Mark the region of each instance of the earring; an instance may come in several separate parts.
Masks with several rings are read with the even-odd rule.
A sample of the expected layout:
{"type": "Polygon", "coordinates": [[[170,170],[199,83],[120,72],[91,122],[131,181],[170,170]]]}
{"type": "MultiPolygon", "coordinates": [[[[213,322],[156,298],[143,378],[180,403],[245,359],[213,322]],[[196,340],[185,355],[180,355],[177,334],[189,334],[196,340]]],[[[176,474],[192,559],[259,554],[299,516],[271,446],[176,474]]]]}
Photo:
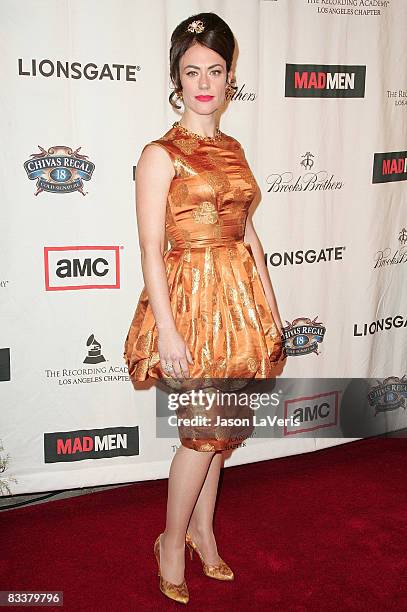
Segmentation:
{"type": "Polygon", "coordinates": [[[183,100],[183,95],[182,91],[178,91],[180,92],[177,92],[177,98],[181,100],[183,100]]]}
{"type": "Polygon", "coordinates": [[[231,94],[233,93],[235,88],[230,84],[232,83],[228,83],[225,89],[225,96],[233,95],[231,94]]]}

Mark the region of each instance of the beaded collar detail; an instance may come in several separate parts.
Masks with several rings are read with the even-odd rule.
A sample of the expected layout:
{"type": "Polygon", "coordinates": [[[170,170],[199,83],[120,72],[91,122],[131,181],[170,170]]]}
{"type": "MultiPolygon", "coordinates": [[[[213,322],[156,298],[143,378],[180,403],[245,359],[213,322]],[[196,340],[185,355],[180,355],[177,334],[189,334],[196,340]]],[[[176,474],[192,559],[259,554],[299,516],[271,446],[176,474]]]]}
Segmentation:
{"type": "Polygon", "coordinates": [[[173,128],[177,129],[185,135],[199,141],[210,142],[215,142],[221,140],[223,136],[223,134],[217,126],[214,137],[207,136],[203,136],[195,133],[180,124],[178,120],[173,123],[173,128]]]}

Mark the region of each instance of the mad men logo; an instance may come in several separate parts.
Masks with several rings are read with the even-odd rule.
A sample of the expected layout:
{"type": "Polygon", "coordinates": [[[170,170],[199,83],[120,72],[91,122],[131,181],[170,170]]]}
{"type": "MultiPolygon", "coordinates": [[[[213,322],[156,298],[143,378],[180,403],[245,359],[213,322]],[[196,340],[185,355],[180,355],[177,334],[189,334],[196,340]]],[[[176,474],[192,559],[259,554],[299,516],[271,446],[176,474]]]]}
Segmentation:
{"type": "Polygon", "coordinates": [[[120,289],[120,267],[119,246],[58,246],[56,247],[44,247],[45,290],[49,291],[91,289],[95,288],[102,289],[120,289]]]}
{"type": "Polygon", "coordinates": [[[339,403],[339,391],[331,391],[305,397],[290,399],[285,402],[285,418],[288,425],[284,427],[284,435],[293,435],[305,432],[313,431],[338,425],[339,403]],[[292,421],[296,425],[289,425],[292,421]]]}
{"type": "Polygon", "coordinates": [[[326,65],[304,64],[286,64],[285,87],[285,97],[344,98],[357,98],[364,97],[365,87],[365,79],[366,67],[357,65],[326,65]]]}
{"type": "Polygon", "coordinates": [[[312,320],[307,317],[301,317],[290,322],[286,321],[288,326],[283,327],[282,330],[287,355],[296,356],[307,354],[313,352],[319,355],[318,347],[318,343],[322,343],[326,331],[325,327],[321,322],[317,322],[317,316],[312,320]]]}
{"type": "Polygon", "coordinates": [[[374,268],[379,268],[391,265],[407,263],[407,231],[404,226],[400,231],[398,235],[399,248],[394,250],[390,247],[377,251],[374,257],[375,263],[374,268]]]}
{"type": "Polygon", "coordinates": [[[372,389],[368,394],[368,399],[369,403],[375,410],[375,416],[380,412],[384,413],[401,408],[406,409],[407,405],[407,379],[405,374],[401,379],[395,376],[391,376],[375,386],[372,389]]]}
{"type": "Polygon", "coordinates": [[[10,381],[10,348],[0,348],[0,381],[10,381]]]}
{"type": "Polygon", "coordinates": [[[407,151],[399,151],[401,152],[374,153],[373,170],[373,174],[372,183],[381,183],[403,181],[407,179],[407,151]]]}
{"type": "Polygon", "coordinates": [[[79,461],[86,459],[95,459],[108,458],[122,456],[130,456],[139,454],[139,429],[137,425],[133,427],[116,427],[92,430],[81,430],[65,432],[58,432],[44,433],[44,457],[45,463],[68,462],[79,461]]]}
{"type": "Polygon", "coordinates": [[[31,154],[31,159],[24,162],[24,167],[30,180],[37,180],[35,195],[43,191],[55,193],[70,193],[78,190],[82,195],[86,195],[83,189],[83,180],[89,181],[95,168],[94,164],[88,160],[88,156],[79,154],[81,147],[74,150],[67,146],[57,146],[51,147],[47,150],[38,145],[41,152],[37,153],[31,154]]]}

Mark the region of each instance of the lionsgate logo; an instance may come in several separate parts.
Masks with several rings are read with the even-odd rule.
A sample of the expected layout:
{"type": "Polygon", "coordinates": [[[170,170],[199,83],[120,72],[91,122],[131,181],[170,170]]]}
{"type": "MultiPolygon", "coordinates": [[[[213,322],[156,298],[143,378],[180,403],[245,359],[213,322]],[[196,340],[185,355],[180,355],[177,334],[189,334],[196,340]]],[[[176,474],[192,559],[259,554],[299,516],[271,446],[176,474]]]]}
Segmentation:
{"type": "Polygon", "coordinates": [[[112,63],[112,64],[105,63],[100,66],[92,62],[88,62],[84,64],[76,61],[72,62],[64,60],[37,59],[33,58],[29,61],[25,62],[24,58],[18,58],[18,76],[54,78],[58,79],[62,78],[78,80],[84,79],[88,80],[127,81],[137,82],[136,73],[141,71],[141,65],[132,65],[112,63]]]}
{"type": "Polygon", "coordinates": [[[387,247],[376,252],[374,258],[374,269],[379,268],[386,267],[391,265],[407,263],[407,231],[404,226],[400,231],[397,238],[399,244],[398,248],[387,247]]]}
{"type": "Polygon", "coordinates": [[[36,196],[43,191],[60,194],[71,193],[77,191],[86,196],[83,180],[88,181],[91,179],[95,166],[88,158],[88,156],[79,153],[81,146],[74,150],[68,146],[57,146],[49,147],[47,150],[38,145],[40,152],[31,154],[31,158],[23,163],[29,180],[36,180],[36,190],[34,193],[36,196]]]}
{"type": "Polygon", "coordinates": [[[362,65],[329,65],[307,64],[294,64],[286,63],[285,84],[285,97],[292,97],[321,98],[362,98],[365,94],[365,82],[366,66],[362,65]]]}
{"type": "Polygon", "coordinates": [[[44,251],[45,291],[77,290],[88,289],[120,289],[120,264],[119,249],[124,248],[117,246],[45,246],[44,251]]]}
{"type": "Polygon", "coordinates": [[[332,172],[322,169],[315,169],[315,155],[311,152],[307,150],[300,158],[298,162],[299,167],[303,169],[299,174],[292,170],[283,170],[269,174],[266,179],[267,186],[267,192],[278,193],[303,192],[311,192],[332,191],[341,190],[344,185],[343,181],[335,178],[332,172]]]}
{"type": "Polygon", "coordinates": [[[57,368],[46,368],[44,372],[46,379],[62,387],[72,387],[84,384],[88,385],[98,383],[120,383],[130,381],[128,370],[126,365],[121,363],[112,363],[105,357],[101,344],[92,332],[87,339],[86,344],[86,352],[81,365],[75,364],[57,368]]]}
{"type": "Polygon", "coordinates": [[[266,264],[275,267],[291,265],[314,264],[342,261],[344,257],[346,246],[333,246],[329,247],[321,248],[317,250],[312,248],[304,250],[302,248],[295,251],[285,251],[283,252],[275,251],[271,253],[265,252],[264,258],[266,264]]]}

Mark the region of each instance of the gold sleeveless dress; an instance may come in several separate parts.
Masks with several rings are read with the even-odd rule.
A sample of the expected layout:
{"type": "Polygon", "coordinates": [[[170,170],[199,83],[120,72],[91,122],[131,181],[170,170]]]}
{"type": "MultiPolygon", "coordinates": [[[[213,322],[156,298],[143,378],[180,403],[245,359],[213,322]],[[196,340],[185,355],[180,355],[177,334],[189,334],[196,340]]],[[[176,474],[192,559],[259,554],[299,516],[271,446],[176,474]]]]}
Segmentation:
{"type": "MultiPolygon", "coordinates": [[[[241,146],[235,138],[218,131],[214,138],[197,135],[175,122],[162,137],[152,142],[164,148],[173,162],[175,173],[168,192],[165,226],[170,247],[164,254],[171,306],[177,330],[188,345],[194,363],[189,365],[190,378],[198,384],[194,388],[208,387],[211,381],[224,380],[226,389],[239,388],[239,383],[233,388],[233,380],[271,378],[274,366],[285,357],[281,340],[265,295],[249,243],[244,243],[244,231],[248,211],[258,188],[241,146]]],[[[157,345],[158,335],[145,286],[141,293],[124,345],[124,356],[132,383],[150,378],[172,384],[172,377],[162,369],[157,345]]],[[[226,443],[215,427],[208,435],[197,442],[179,435],[183,444],[197,450],[222,450],[226,443]]]]}

